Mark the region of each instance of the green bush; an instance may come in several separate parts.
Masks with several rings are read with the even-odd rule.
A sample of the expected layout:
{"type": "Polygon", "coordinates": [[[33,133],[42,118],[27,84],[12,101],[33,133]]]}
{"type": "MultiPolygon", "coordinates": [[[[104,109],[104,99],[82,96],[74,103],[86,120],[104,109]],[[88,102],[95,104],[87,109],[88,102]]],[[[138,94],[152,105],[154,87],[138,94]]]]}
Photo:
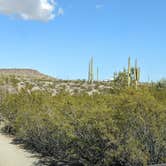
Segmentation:
{"type": "MultiPolygon", "coordinates": [[[[159,93],[157,89],[150,90],[143,88],[136,91],[133,89],[125,89],[113,94],[95,94],[91,96],[84,94],[70,95],[64,92],[62,92],[56,96],[53,96],[47,92],[42,92],[38,91],[29,93],[25,91],[20,92],[19,94],[10,94],[2,101],[0,109],[1,114],[7,119],[8,125],[10,125],[12,133],[28,147],[50,158],[55,166],[60,163],[77,164],[81,164],[85,166],[138,166],[166,162],[166,109],[165,111],[166,102],[159,102],[159,93]]],[[[164,95],[161,100],[166,101],[166,97],[164,95]]]]}

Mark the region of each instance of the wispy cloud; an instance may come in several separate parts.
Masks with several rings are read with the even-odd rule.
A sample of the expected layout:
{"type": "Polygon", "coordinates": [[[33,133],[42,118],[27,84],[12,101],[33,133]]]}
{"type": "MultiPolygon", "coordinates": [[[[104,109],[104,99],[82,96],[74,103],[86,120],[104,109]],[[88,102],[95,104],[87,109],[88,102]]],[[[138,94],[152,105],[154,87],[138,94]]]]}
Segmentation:
{"type": "Polygon", "coordinates": [[[96,4],[96,9],[100,9],[104,7],[104,5],[102,4],[96,4]]]}
{"type": "Polygon", "coordinates": [[[64,15],[64,11],[63,8],[59,8],[58,11],[57,15],[59,16],[63,16],[64,15]]]}
{"type": "Polygon", "coordinates": [[[14,16],[21,18],[25,20],[32,20],[47,21],[51,20],[58,16],[63,15],[64,12],[62,8],[57,9],[57,13],[55,11],[56,8],[58,8],[58,7],[57,3],[53,0],[0,0],[0,13],[5,15],[14,16]]]}

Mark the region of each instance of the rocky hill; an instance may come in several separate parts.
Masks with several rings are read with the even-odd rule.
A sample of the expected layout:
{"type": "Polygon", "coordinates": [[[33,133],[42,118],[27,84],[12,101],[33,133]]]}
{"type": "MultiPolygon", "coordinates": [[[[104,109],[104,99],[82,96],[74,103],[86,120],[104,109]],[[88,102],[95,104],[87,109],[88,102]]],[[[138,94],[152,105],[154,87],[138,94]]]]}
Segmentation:
{"type": "Polygon", "coordinates": [[[39,71],[31,69],[0,69],[0,75],[7,76],[11,76],[22,77],[37,78],[51,78],[51,77],[41,73],[39,71]]]}
{"type": "Polygon", "coordinates": [[[12,93],[16,93],[23,89],[25,89],[29,91],[39,91],[37,90],[45,91],[49,92],[55,95],[62,91],[65,91],[71,94],[83,93],[87,93],[90,95],[94,93],[105,93],[110,92],[111,88],[110,82],[94,82],[93,84],[89,84],[86,80],[64,80],[56,79],[54,78],[41,73],[36,70],[30,69],[0,69],[0,91],[12,93]]]}

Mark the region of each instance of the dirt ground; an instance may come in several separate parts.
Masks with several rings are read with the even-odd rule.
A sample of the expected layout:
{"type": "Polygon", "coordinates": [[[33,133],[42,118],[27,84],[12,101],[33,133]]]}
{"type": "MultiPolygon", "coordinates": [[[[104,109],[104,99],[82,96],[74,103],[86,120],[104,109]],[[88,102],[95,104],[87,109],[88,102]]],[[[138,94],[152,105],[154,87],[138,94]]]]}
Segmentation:
{"type": "Polygon", "coordinates": [[[37,160],[33,155],[28,152],[27,152],[23,149],[22,149],[17,145],[12,144],[12,138],[11,138],[0,133],[0,166],[35,166],[35,164],[37,161],[37,160]]]}

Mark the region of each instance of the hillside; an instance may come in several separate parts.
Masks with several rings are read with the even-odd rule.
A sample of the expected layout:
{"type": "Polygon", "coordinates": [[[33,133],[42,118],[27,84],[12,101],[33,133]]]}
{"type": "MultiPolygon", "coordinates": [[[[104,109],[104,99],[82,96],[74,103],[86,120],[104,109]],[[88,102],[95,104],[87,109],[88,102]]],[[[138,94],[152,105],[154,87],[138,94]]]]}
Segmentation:
{"type": "Polygon", "coordinates": [[[0,80],[0,119],[3,123],[2,131],[14,135],[16,143],[22,143],[24,147],[42,155],[39,162],[45,165],[51,166],[55,165],[59,166],[66,165],[99,166],[145,166],[153,164],[166,163],[166,146],[165,142],[166,134],[166,110],[166,90],[165,81],[163,80],[158,83],[143,84],[139,82],[137,87],[134,80],[130,80],[131,84],[129,88],[128,84],[127,73],[124,71],[117,74],[112,81],[94,81],[90,82],[85,80],[71,80],[49,79],[20,75],[1,75],[0,80]]]}
{"type": "MultiPolygon", "coordinates": [[[[140,166],[145,166],[164,163],[166,162],[166,146],[165,142],[166,134],[166,110],[166,88],[161,89],[155,85],[137,89],[133,88],[123,87],[123,90],[112,93],[102,94],[88,95],[84,93],[80,93],[76,95],[71,95],[68,93],[60,93],[54,96],[46,91],[34,91],[30,93],[24,90],[14,94],[1,94],[2,97],[0,107],[0,112],[4,125],[3,131],[12,134],[16,137],[15,141],[18,143],[24,143],[24,147],[41,154],[43,156],[39,162],[49,166],[73,166],[140,166]]],[[[73,81],[73,86],[80,85],[79,81],[74,84],[73,81]]],[[[57,84],[62,85],[61,81],[57,84]]]]}
{"type": "Polygon", "coordinates": [[[94,82],[93,84],[89,84],[86,80],[63,80],[54,78],[41,73],[39,71],[31,69],[0,69],[0,90],[2,91],[6,91],[10,93],[16,93],[20,91],[22,89],[27,89],[30,91],[39,91],[37,90],[45,91],[49,92],[55,95],[62,91],[65,91],[71,94],[80,93],[84,92],[89,94],[98,93],[108,92],[113,88],[110,86],[110,82],[106,82],[102,81],[98,82],[94,82]]]}
{"type": "Polygon", "coordinates": [[[17,77],[22,77],[37,78],[41,78],[46,79],[51,78],[50,76],[43,74],[36,70],[32,69],[0,69],[0,75],[7,76],[13,76],[13,75],[17,77]]]}

